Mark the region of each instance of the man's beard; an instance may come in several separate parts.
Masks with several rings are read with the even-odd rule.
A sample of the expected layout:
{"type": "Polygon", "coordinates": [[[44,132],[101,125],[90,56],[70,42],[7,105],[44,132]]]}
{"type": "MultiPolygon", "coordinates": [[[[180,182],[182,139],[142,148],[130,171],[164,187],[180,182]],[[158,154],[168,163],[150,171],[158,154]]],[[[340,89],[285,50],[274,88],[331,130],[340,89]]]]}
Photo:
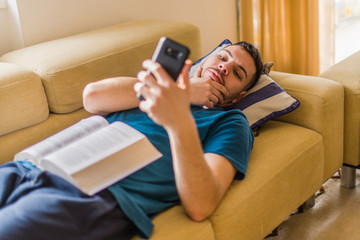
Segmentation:
{"type": "MultiPolygon", "coordinates": [[[[223,103],[218,103],[214,105],[216,106],[225,107],[233,104],[232,101],[239,95],[237,94],[232,94],[232,95],[227,97],[223,96],[224,98],[224,99],[223,103]]],[[[206,71],[212,70],[217,72],[220,76],[221,80],[221,83],[218,83],[225,87],[224,82],[224,76],[219,71],[219,70],[213,67],[209,67],[205,69],[203,69],[203,71],[201,75],[202,76],[204,75],[202,74],[206,71]]],[[[213,81],[218,82],[215,79],[211,78],[213,81]]]]}
{"type": "Polygon", "coordinates": [[[224,107],[226,107],[233,104],[235,104],[231,102],[239,95],[237,94],[232,94],[232,95],[226,98],[225,97],[223,103],[219,103],[215,105],[217,106],[224,107]]]}

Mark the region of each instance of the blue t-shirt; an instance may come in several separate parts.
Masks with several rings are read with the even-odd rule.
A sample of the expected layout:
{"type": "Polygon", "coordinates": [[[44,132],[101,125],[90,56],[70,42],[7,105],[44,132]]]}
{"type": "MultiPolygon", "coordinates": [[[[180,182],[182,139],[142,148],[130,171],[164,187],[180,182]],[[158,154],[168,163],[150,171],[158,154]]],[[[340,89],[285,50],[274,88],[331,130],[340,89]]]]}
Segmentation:
{"type": "MultiPolygon", "coordinates": [[[[155,123],[144,113],[137,108],[129,110],[113,113],[107,116],[109,123],[116,121],[121,121],[126,123],[146,135],[152,143],[163,155],[161,158],[113,185],[108,188],[112,193],[125,213],[134,223],[140,231],[139,235],[147,238],[151,235],[153,228],[151,220],[156,214],[180,202],[176,188],[170,147],[168,135],[164,128],[155,123]]],[[[236,179],[242,179],[245,175],[248,160],[253,143],[254,138],[245,116],[241,111],[237,110],[224,111],[220,106],[212,109],[204,109],[199,106],[191,106],[192,113],[197,125],[204,153],[215,153],[224,156],[235,166],[238,171],[236,175],[236,179]]]]}

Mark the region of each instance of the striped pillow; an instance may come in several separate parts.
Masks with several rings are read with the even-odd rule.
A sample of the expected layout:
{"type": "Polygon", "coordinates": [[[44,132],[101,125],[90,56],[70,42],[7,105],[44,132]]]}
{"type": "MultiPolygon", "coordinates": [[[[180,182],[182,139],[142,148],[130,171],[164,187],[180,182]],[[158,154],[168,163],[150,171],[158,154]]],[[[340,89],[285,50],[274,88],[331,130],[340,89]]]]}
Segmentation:
{"type": "Polygon", "coordinates": [[[226,110],[235,109],[241,109],[246,116],[248,120],[249,124],[253,130],[261,126],[266,122],[270,120],[290,112],[296,109],[300,104],[298,100],[294,98],[290,95],[282,88],[267,74],[263,73],[260,78],[257,84],[247,92],[247,94],[238,102],[226,108],[226,110]]]}
{"type": "MultiPolygon", "coordinates": [[[[300,105],[299,101],[290,95],[273,80],[268,74],[272,65],[271,63],[266,69],[266,73],[262,74],[257,84],[247,92],[247,94],[238,102],[227,107],[226,110],[235,109],[240,109],[245,114],[252,129],[254,130],[262,126],[265,122],[290,112],[296,109],[300,105]]],[[[200,65],[210,56],[217,53],[225,47],[232,44],[230,41],[226,39],[210,53],[205,56],[194,63],[190,71],[190,77],[194,74],[200,65]]]]}

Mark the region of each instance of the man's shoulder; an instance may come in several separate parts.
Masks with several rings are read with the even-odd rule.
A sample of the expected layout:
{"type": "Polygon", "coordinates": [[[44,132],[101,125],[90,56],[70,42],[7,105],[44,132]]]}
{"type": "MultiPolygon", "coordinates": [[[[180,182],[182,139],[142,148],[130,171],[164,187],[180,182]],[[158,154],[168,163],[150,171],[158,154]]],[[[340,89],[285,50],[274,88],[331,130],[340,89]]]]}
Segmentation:
{"type": "Polygon", "coordinates": [[[237,109],[231,110],[225,110],[221,107],[217,107],[210,109],[203,109],[200,107],[194,107],[196,108],[192,108],[194,117],[197,122],[199,123],[203,123],[207,125],[211,125],[212,128],[216,128],[225,125],[236,129],[237,128],[241,128],[245,129],[249,128],[249,125],[247,120],[246,117],[243,112],[237,109]]]}

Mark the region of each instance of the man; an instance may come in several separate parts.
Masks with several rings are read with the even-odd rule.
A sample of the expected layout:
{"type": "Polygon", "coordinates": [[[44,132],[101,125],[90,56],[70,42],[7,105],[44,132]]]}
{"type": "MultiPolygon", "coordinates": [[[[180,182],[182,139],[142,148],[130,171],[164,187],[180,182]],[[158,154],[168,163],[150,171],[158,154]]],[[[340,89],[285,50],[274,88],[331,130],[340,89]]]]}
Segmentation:
{"type": "Polygon", "coordinates": [[[94,196],[87,196],[60,178],[25,164],[11,163],[0,166],[0,185],[5,187],[0,196],[0,236],[4,239],[30,239],[30,235],[35,239],[129,239],[135,232],[144,237],[150,237],[152,230],[151,218],[165,209],[181,202],[188,216],[195,221],[201,221],[211,215],[221,200],[234,178],[242,179],[245,173],[248,159],[253,143],[253,136],[244,116],[239,110],[226,111],[214,105],[225,106],[239,101],[260,76],[262,65],[260,54],[252,45],[243,42],[228,47],[207,59],[190,81],[188,74],[192,62],[187,61],[177,82],[173,81],[159,64],[148,60],[143,62],[144,70],[150,70],[151,74],[144,71],[139,72],[137,79],[127,78],[113,78],[90,84],[84,90],[84,108],[92,113],[106,115],[108,122],[123,121],[144,133],[163,155],[160,159],[113,185],[94,196]],[[136,97],[136,93],[140,93],[146,100],[139,102],[136,97]]]}

